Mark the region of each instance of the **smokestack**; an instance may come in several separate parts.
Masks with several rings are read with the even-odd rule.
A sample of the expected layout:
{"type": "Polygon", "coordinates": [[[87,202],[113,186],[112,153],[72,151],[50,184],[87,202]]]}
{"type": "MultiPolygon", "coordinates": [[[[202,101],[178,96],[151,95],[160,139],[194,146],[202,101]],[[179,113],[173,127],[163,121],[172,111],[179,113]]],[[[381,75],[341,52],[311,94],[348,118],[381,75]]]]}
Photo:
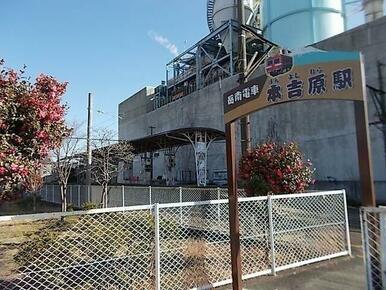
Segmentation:
{"type": "Polygon", "coordinates": [[[383,17],[383,7],[384,1],[382,0],[362,0],[363,10],[364,8],[365,14],[365,19],[367,23],[375,20],[379,18],[383,17]]]}

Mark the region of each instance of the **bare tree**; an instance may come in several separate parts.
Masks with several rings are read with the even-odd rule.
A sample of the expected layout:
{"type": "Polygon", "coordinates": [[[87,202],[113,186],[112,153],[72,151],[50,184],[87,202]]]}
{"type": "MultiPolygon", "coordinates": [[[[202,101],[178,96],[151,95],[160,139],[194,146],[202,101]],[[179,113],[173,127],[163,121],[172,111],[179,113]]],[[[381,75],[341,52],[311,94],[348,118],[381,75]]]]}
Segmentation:
{"type": "Polygon", "coordinates": [[[79,139],[74,137],[77,130],[75,125],[68,137],[64,139],[60,147],[53,151],[54,166],[54,170],[57,174],[58,180],[60,186],[61,200],[61,207],[63,212],[67,211],[67,186],[69,178],[73,169],[79,164],[81,149],[79,139]]]}
{"type": "Polygon", "coordinates": [[[114,134],[112,131],[106,129],[99,132],[97,137],[92,141],[93,149],[92,153],[93,157],[91,169],[94,180],[102,186],[102,190],[101,203],[103,207],[107,207],[108,193],[108,186],[113,178],[117,176],[119,169],[119,162],[129,163],[134,157],[132,145],[126,141],[115,141],[114,134]]]}
{"type": "Polygon", "coordinates": [[[30,172],[27,178],[25,183],[26,189],[30,191],[32,195],[33,201],[33,212],[36,213],[36,195],[38,190],[42,187],[43,183],[43,178],[42,178],[40,170],[34,170],[30,172]]]}

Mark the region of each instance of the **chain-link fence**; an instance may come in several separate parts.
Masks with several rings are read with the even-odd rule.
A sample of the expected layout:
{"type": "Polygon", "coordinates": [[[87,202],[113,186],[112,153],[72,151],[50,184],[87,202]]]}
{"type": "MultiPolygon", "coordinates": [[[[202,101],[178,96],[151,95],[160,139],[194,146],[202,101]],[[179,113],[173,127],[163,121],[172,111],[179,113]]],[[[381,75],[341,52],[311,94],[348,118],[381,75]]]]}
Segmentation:
{"type": "Polygon", "coordinates": [[[152,289],[154,277],[154,229],[150,206],[139,208],[127,208],[123,211],[98,210],[86,212],[59,214],[44,214],[10,217],[1,217],[0,222],[1,257],[0,262],[0,289],[12,290],[21,289],[122,289],[152,289]]]}
{"type": "MultiPolygon", "coordinates": [[[[0,217],[0,289],[10,290],[23,289],[33,290],[60,289],[205,289],[231,283],[230,243],[227,200],[208,201],[161,204],[112,208],[73,212],[0,217]]],[[[246,279],[335,257],[350,254],[350,246],[345,195],[344,191],[265,197],[239,198],[240,236],[243,279],[246,279]]]]}
{"type": "Polygon", "coordinates": [[[386,208],[361,208],[361,221],[363,246],[364,258],[366,267],[367,287],[368,290],[378,290],[385,289],[386,285],[386,251],[385,253],[386,245],[386,208]]]}

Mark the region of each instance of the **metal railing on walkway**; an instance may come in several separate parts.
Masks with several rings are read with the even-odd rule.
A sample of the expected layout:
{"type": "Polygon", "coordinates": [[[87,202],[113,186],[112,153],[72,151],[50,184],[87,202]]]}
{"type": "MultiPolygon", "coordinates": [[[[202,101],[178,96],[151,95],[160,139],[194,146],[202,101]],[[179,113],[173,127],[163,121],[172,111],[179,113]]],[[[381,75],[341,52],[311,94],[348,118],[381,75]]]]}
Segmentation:
{"type": "MultiPolygon", "coordinates": [[[[142,187],[136,186],[109,186],[107,207],[117,207],[139,205],[151,205],[157,203],[176,203],[200,201],[225,199],[228,198],[228,192],[226,188],[198,188],[176,187],[162,187],[146,186],[142,187]]],[[[88,186],[84,185],[68,185],[66,190],[67,192],[67,203],[72,205],[76,208],[82,208],[83,203],[90,202],[100,205],[102,194],[102,186],[92,185],[88,191],[88,186]]],[[[52,203],[61,204],[60,185],[47,184],[42,187],[39,193],[43,200],[52,203]]],[[[239,190],[240,196],[245,196],[244,190],[239,190]]]]}
{"type": "Polygon", "coordinates": [[[367,290],[382,290],[386,288],[386,208],[374,208],[369,207],[361,209],[361,224],[364,259],[366,269],[367,290]]]}
{"type": "MultiPolygon", "coordinates": [[[[5,290],[22,289],[34,290],[59,289],[206,289],[231,283],[230,244],[227,200],[159,204],[111,208],[72,212],[0,217],[0,246],[3,255],[0,261],[0,288],[5,290]]],[[[243,278],[247,279],[336,257],[351,254],[345,191],[331,191],[327,192],[248,198],[239,198],[241,255],[243,278]]]]}

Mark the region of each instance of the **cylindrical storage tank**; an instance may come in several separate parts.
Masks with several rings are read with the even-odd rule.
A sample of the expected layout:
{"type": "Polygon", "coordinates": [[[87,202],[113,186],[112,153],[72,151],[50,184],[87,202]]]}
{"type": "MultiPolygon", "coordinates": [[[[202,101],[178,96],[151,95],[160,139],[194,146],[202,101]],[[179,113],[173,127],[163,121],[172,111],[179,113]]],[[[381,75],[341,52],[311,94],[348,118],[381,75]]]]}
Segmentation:
{"type": "MultiPolygon", "coordinates": [[[[232,19],[236,20],[238,8],[238,0],[208,0],[207,7],[208,25],[211,31],[215,30],[225,23],[232,19]]],[[[246,22],[253,11],[253,0],[244,0],[245,10],[245,16],[246,22]]]]}
{"type": "MultiPolygon", "coordinates": [[[[211,32],[215,30],[221,26],[225,23],[229,22],[229,20],[237,20],[238,10],[238,0],[208,0],[207,5],[207,16],[208,26],[211,32]]],[[[238,36],[234,33],[232,42],[229,38],[229,34],[225,32],[220,35],[222,42],[226,51],[229,52],[233,43],[236,41],[238,36]]],[[[244,0],[245,10],[245,21],[247,21],[253,12],[253,6],[255,0],[244,0]]]]}
{"type": "Polygon", "coordinates": [[[375,20],[382,17],[384,13],[383,12],[384,0],[362,0],[363,8],[365,12],[365,18],[366,22],[374,21],[375,20]]]}
{"type": "Polygon", "coordinates": [[[314,43],[333,36],[344,31],[344,16],[342,0],[298,0],[294,1],[272,0],[263,0],[261,8],[262,16],[261,14],[262,28],[264,37],[281,46],[286,48],[293,49],[300,48],[314,43]]]}

